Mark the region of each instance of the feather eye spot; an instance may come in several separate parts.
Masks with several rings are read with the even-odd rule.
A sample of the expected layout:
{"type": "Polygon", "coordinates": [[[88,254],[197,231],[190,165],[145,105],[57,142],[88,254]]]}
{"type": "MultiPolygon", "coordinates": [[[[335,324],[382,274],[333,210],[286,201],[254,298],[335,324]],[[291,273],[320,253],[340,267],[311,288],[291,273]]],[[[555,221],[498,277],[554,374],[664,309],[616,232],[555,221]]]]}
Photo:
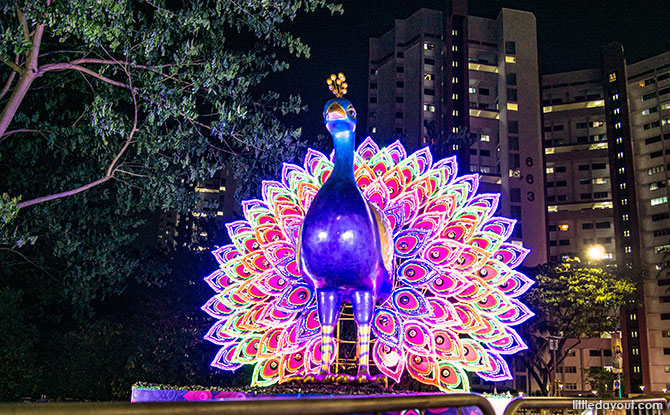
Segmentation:
{"type": "Polygon", "coordinates": [[[444,377],[449,377],[450,373],[449,369],[443,368],[441,372],[441,375],[444,377]]]}
{"type": "Polygon", "coordinates": [[[384,347],[384,352],[387,354],[391,353],[392,350],[391,347],[387,346],[384,347]]]}
{"type": "Polygon", "coordinates": [[[436,259],[439,258],[440,254],[439,252],[434,250],[435,251],[432,251],[430,255],[431,257],[436,259]]]}
{"type": "Polygon", "coordinates": [[[302,291],[298,293],[298,297],[300,300],[304,300],[306,298],[307,294],[306,292],[302,291]]]}
{"type": "Polygon", "coordinates": [[[465,257],[462,256],[458,258],[457,262],[460,266],[461,265],[465,263],[465,257]]]}
{"type": "Polygon", "coordinates": [[[412,277],[416,274],[415,273],[414,269],[410,269],[412,268],[408,269],[407,269],[406,274],[408,277],[412,277]]]}
{"type": "Polygon", "coordinates": [[[254,250],[258,249],[260,245],[259,246],[258,242],[253,242],[252,247],[254,250]]]}
{"type": "Polygon", "coordinates": [[[277,368],[277,363],[276,361],[272,361],[271,363],[270,361],[270,368],[274,370],[275,369],[277,368]]]}
{"type": "Polygon", "coordinates": [[[408,331],[408,333],[409,337],[413,338],[416,337],[417,333],[416,330],[412,329],[408,331]]]}
{"type": "Polygon", "coordinates": [[[444,337],[440,335],[436,337],[436,343],[441,345],[442,344],[444,343],[444,337]]]}
{"type": "Polygon", "coordinates": [[[419,364],[423,362],[423,358],[419,356],[415,356],[414,359],[413,359],[416,364],[419,364]]]}
{"type": "Polygon", "coordinates": [[[456,237],[456,233],[454,231],[450,231],[447,233],[447,237],[450,239],[454,239],[456,237]]]}
{"type": "Polygon", "coordinates": [[[407,242],[403,241],[399,243],[399,247],[404,250],[408,247],[408,246],[407,242]]]}
{"type": "Polygon", "coordinates": [[[443,285],[444,283],[443,279],[441,278],[439,278],[435,280],[435,285],[439,287],[443,285]]]}
{"type": "Polygon", "coordinates": [[[484,268],[480,269],[479,272],[480,276],[484,277],[488,275],[488,270],[487,270],[484,268]]]}
{"type": "Polygon", "coordinates": [[[294,358],[297,361],[301,361],[303,357],[301,353],[297,353],[294,358]]]}
{"type": "Polygon", "coordinates": [[[380,170],[375,170],[375,173],[378,178],[380,176],[384,173],[380,170]]]}
{"type": "Polygon", "coordinates": [[[400,297],[399,302],[404,305],[408,303],[410,301],[407,295],[400,297]]]}

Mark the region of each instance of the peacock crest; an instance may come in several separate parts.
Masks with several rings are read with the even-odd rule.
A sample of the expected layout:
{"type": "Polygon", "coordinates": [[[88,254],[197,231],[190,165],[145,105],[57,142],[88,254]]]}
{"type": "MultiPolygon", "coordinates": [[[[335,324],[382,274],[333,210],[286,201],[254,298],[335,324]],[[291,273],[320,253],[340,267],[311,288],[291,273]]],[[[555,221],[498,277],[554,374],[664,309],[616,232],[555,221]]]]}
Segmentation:
{"type": "MultiPolygon", "coordinates": [[[[457,177],[457,165],[454,157],[434,162],[428,147],[409,155],[398,141],[381,150],[368,136],[354,153],[354,179],[365,199],[384,215],[393,237],[392,288],[389,297],[376,306],[372,320],[372,359],[379,372],[398,381],[405,370],[417,381],[436,386],[443,391],[468,391],[469,387],[466,372],[473,372],[485,380],[500,381],[512,378],[504,357],[527,347],[513,328],[534,314],[517,298],[533,284],[533,280],[514,270],[530,251],[508,241],[516,220],[494,216],[500,199],[498,194],[477,194],[479,174],[457,177]]],[[[312,201],[333,171],[334,159],[309,148],[302,166],[284,163],[281,181],[264,181],[262,187],[262,199],[241,202],[245,219],[226,224],[232,243],[212,251],[221,267],[204,279],[216,294],[201,308],[217,320],[204,337],[220,347],[211,365],[226,370],[234,370],[244,365],[254,365],[252,384],[266,386],[300,376],[318,373],[321,366],[321,336],[315,289],[302,274],[297,260],[301,226],[312,201]]]]}

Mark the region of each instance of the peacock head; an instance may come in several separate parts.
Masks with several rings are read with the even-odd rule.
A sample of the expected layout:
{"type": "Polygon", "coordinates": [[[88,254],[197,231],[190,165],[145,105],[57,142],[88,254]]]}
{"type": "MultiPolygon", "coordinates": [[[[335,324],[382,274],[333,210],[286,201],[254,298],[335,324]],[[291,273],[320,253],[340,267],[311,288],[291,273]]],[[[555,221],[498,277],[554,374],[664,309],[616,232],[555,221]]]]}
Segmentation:
{"type": "Polygon", "coordinates": [[[324,105],[324,122],[326,127],[333,137],[334,141],[344,140],[352,138],[356,128],[356,111],[351,102],[343,97],[347,90],[347,85],[345,76],[341,73],[337,75],[332,74],[327,80],[330,89],[337,97],[330,100],[324,105]]]}

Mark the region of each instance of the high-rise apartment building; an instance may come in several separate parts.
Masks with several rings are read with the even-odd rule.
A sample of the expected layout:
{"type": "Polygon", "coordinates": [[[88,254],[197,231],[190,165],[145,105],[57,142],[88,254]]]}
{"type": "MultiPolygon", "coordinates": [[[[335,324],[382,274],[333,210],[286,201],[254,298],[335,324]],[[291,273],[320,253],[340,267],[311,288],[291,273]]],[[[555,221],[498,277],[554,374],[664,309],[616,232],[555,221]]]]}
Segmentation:
{"type": "MultiPolygon", "coordinates": [[[[604,46],[600,68],[539,76],[535,19],[531,13],[503,8],[495,20],[468,15],[466,1],[447,0],[442,11],[421,9],[405,20],[396,20],[394,29],[378,38],[370,39],[369,113],[367,132],[382,142],[401,137],[409,149],[430,145],[437,156],[457,154],[461,171],[481,173],[481,190],[501,192],[501,213],[519,219],[520,226],[514,240],[534,250],[525,265],[559,261],[568,257],[595,258],[613,263],[639,281],[639,306],[622,312],[623,367],[627,393],[659,393],[670,388],[670,276],[660,273],[665,250],[670,248],[670,209],[668,203],[670,160],[670,52],[628,65],[619,44],[604,46]]],[[[564,363],[560,377],[571,392],[589,390],[583,371],[589,366],[614,366],[609,339],[588,339],[564,363]]],[[[506,386],[532,392],[536,387],[521,367],[515,369],[516,380],[506,386]]]]}
{"type": "Polygon", "coordinates": [[[533,249],[524,264],[533,265],[547,262],[544,172],[543,165],[540,94],[535,18],[531,13],[503,8],[496,20],[468,15],[466,0],[445,1],[445,9],[441,11],[421,9],[406,19],[396,20],[394,29],[380,37],[370,39],[369,114],[367,125],[368,133],[384,142],[401,135],[407,147],[413,149],[429,145],[436,156],[442,157],[453,154],[458,157],[460,174],[477,172],[481,174],[480,191],[501,193],[501,214],[520,220],[511,239],[533,249]]]}

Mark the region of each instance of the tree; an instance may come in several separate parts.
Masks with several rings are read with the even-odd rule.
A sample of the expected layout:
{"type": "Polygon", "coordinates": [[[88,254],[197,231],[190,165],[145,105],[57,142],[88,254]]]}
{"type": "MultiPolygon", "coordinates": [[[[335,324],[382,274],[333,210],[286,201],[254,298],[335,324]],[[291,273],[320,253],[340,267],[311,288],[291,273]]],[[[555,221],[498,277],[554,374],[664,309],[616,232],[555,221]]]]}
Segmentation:
{"type": "Polygon", "coordinates": [[[612,397],[614,390],[614,381],[623,379],[623,375],[612,372],[599,367],[591,367],[586,370],[586,381],[590,386],[592,390],[597,391],[599,397],[603,399],[612,397]]]}
{"type": "Polygon", "coordinates": [[[286,1],[207,0],[203,1],[129,0],[8,0],[0,6],[0,175],[3,179],[0,191],[0,261],[11,268],[0,281],[22,274],[42,287],[52,286],[74,302],[84,304],[123,289],[129,276],[155,282],[162,273],[160,261],[143,250],[154,242],[142,239],[144,233],[156,234],[149,212],[193,207],[195,195],[188,190],[223,166],[235,173],[241,193],[248,190],[262,173],[279,169],[283,159],[291,159],[302,146],[297,140],[301,131],[280,125],[277,116],[301,110],[300,98],[293,97],[283,102],[276,93],[262,91],[261,81],[271,72],[285,69],[289,66],[276,55],[281,50],[299,57],[309,55],[309,48],[284,28],[298,13],[326,9],[334,12],[340,9],[324,0],[286,1]]]}
{"type": "Polygon", "coordinates": [[[522,327],[521,333],[529,348],[520,354],[530,375],[540,387],[542,393],[546,395],[554,366],[560,365],[571,350],[579,344],[583,338],[598,336],[602,333],[616,331],[619,320],[619,308],[631,302],[637,289],[631,280],[608,267],[599,267],[581,263],[577,260],[569,260],[558,264],[548,264],[525,270],[525,273],[535,279],[536,283],[524,297],[524,302],[537,314],[522,327]],[[555,361],[552,353],[549,353],[549,336],[560,336],[555,361]],[[569,338],[578,340],[569,347],[565,347],[569,338]]]}

